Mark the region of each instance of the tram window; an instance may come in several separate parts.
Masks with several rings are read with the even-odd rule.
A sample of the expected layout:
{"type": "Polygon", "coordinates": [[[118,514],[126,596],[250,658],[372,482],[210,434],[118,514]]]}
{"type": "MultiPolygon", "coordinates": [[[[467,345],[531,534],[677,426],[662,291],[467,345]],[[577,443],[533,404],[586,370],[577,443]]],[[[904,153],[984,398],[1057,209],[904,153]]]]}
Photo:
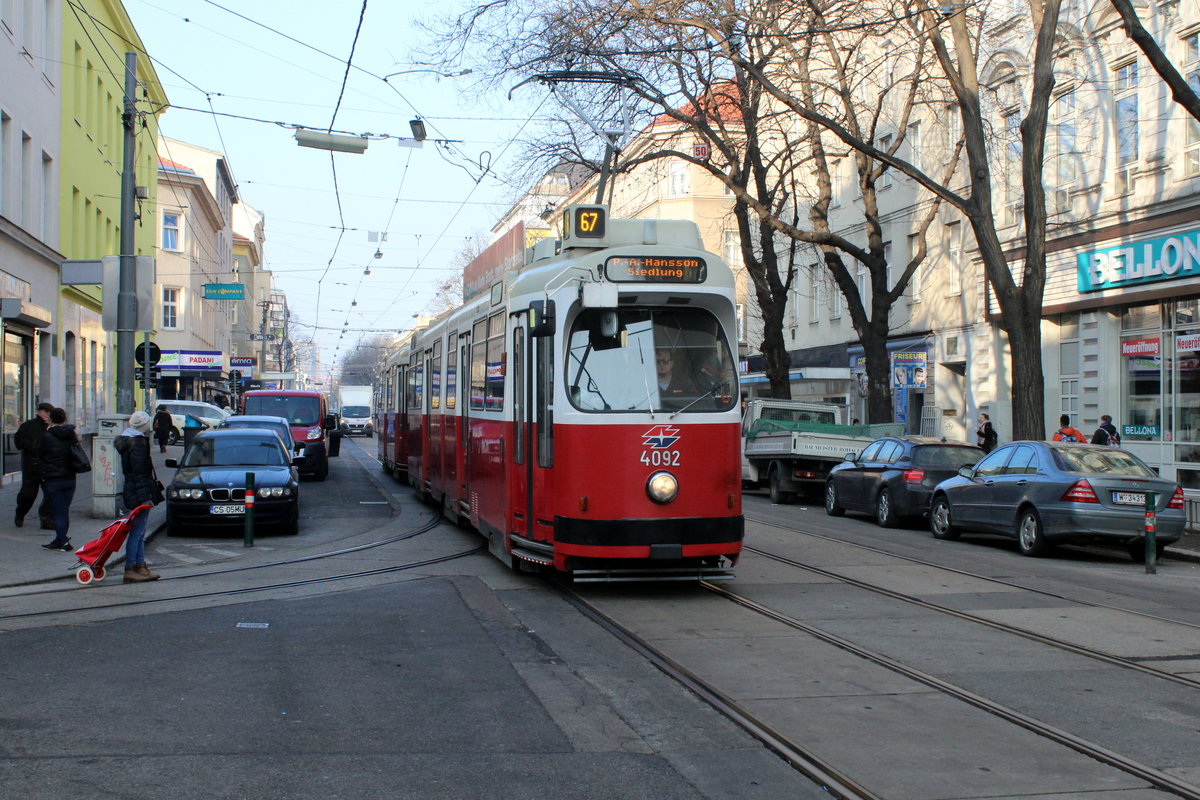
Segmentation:
{"type": "Polygon", "coordinates": [[[454,409],[456,405],[457,379],[458,334],[455,330],[449,334],[446,355],[445,393],[445,405],[447,409],[454,409]]]}
{"type": "Polygon", "coordinates": [[[719,321],[707,310],[694,308],[625,307],[616,311],[601,309],[583,309],[573,321],[569,336],[565,374],[568,398],[575,407],[587,412],[674,411],[694,413],[730,410],[736,406],[738,397],[735,363],[719,321]]]}
{"type": "Polygon", "coordinates": [[[470,376],[470,409],[475,410],[481,410],[485,409],[486,383],[486,320],[480,320],[473,327],[471,353],[470,376]]]}
{"type": "Polygon", "coordinates": [[[523,465],[525,457],[526,416],[525,399],[525,374],[526,366],[524,362],[524,330],[520,327],[516,327],[513,332],[512,339],[513,413],[514,425],[516,434],[514,448],[514,463],[523,465]]]}
{"type": "Polygon", "coordinates": [[[505,375],[504,352],[504,313],[499,313],[492,316],[489,320],[489,325],[486,355],[487,360],[485,405],[487,410],[494,411],[502,410],[504,405],[504,379],[505,375]]]}
{"type": "Polygon", "coordinates": [[[440,339],[434,343],[432,354],[431,375],[430,382],[430,398],[431,408],[435,410],[440,408],[441,400],[442,366],[442,343],[440,339]]]}

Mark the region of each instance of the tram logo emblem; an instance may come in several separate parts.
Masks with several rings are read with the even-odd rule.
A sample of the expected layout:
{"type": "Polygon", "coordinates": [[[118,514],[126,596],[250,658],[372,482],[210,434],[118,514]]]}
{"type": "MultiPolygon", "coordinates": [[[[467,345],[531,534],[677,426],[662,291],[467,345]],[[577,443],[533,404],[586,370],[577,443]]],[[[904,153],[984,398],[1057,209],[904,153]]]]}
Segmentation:
{"type": "Polygon", "coordinates": [[[682,438],[678,435],[680,431],[677,427],[666,425],[656,425],[643,434],[644,440],[644,445],[655,449],[665,449],[670,447],[682,438]]]}

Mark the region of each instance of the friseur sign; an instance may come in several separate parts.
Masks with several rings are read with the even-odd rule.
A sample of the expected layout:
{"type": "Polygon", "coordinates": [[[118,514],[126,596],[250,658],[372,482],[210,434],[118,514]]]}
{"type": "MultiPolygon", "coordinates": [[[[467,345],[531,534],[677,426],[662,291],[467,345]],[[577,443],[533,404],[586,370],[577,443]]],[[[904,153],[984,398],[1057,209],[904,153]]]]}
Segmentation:
{"type": "Polygon", "coordinates": [[[1139,240],[1110,247],[1077,254],[1077,272],[1078,290],[1082,293],[1200,276],[1200,230],[1190,230],[1167,236],[1139,240]]]}
{"type": "Polygon", "coordinates": [[[224,300],[240,300],[244,299],[244,285],[239,283],[207,283],[203,285],[203,299],[224,300]]]}

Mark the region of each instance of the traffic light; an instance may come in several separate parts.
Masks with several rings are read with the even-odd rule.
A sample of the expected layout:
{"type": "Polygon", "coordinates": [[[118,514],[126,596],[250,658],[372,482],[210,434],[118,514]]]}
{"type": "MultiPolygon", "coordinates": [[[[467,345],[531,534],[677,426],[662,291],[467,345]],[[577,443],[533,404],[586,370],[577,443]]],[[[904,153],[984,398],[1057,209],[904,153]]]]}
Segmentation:
{"type": "Polygon", "coordinates": [[[229,371],[229,384],[232,392],[236,394],[240,393],[242,389],[242,371],[234,369],[229,371]]]}
{"type": "Polygon", "coordinates": [[[135,379],[149,389],[158,389],[159,368],[143,365],[135,365],[135,379]]]}

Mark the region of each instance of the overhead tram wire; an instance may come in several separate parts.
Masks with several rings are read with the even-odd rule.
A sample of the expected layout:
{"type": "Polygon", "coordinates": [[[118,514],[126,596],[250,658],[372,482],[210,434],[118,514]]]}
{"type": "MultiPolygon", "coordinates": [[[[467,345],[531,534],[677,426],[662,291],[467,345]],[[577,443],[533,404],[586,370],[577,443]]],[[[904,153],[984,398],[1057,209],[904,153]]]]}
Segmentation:
{"type": "MultiPolygon", "coordinates": [[[[427,252],[431,251],[441,240],[445,235],[450,227],[465,208],[469,199],[479,187],[483,180],[491,170],[490,164],[488,170],[479,178],[434,240],[427,252]]],[[[500,152],[499,157],[491,163],[496,163],[519,137],[549,99],[551,95],[547,94],[530,115],[523,123],[521,127],[500,152]]],[[[390,311],[403,294],[415,274],[414,270],[386,308],[375,319],[372,324],[377,325],[380,319],[390,311]]],[[[418,263],[420,258],[418,253],[418,263]]]]}
{"type": "MultiPolygon", "coordinates": [[[[329,154],[331,167],[331,171],[339,218],[340,231],[327,265],[326,271],[318,281],[314,322],[319,322],[321,310],[321,294],[324,280],[328,272],[328,268],[336,257],[345,233],[345,222],[337,175],[335,156],[332,149],[329,154]]],[[[350,71],[364,20],[367,7],[369,0],[363,0],[349,55],[345,60],[346,67],[339,93],[327,132],[332,133],[339,109],[346,90],[350,71]]]]}

